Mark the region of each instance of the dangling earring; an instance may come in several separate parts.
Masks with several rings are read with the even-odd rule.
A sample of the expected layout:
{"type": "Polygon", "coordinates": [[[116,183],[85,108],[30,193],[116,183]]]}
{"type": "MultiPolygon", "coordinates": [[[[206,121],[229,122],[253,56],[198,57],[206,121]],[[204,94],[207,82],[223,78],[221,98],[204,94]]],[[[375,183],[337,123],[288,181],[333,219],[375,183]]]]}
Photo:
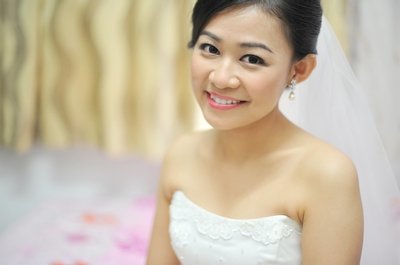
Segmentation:
{"type": "Polygon", "coordinates": [[[289,100],[293,101],[295,98],[295,94],[294,90],[295,90],[297,84],[295,79],[292,79],[290,85],[288,87],[290,91],[289,94],[289,100]]]}

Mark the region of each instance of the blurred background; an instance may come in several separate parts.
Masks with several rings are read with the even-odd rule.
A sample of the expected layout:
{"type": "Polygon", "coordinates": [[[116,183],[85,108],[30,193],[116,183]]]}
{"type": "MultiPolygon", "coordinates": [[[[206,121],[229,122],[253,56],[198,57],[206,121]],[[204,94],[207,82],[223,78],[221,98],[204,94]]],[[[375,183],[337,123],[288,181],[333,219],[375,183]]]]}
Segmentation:
{"type": "MultiPolygon", "coordinates": [[[[201,119],[191,94],[189,72],[190,51],[186,48],[190,33],[190,15],[194,0],[114,0],[0,0],[0,234],[8,239],[16,237],[14,247],[7,251],[21,251],[16,231],[22,226],[31,227],[25,234],[35,229],[30,220],[51,203],[61,209],[74,202],[78,205],[88,201],[97,206],[116,200],[116,205],[127,205],[124,211],[133,208],[131,202],[154,193],[163,154],[173,139],[185,132],[198,128],[201,119]]],[[[400,180],[400,84],[398,80],[400,73],[400,0],[324,0],[323,3],[325,14],[333,26],[354,69],[367,94],[384,145],[396,176],[400,180]]],[[[31,259],[33,254],[25,246],[24,250],[31,259]]],[[[28,264],[15,262],[1,264],[28,264]]],[[[0,253],[0,261],[6,257],[0,253]]],[[[46,216],[48,221],[55,216],[46,216]]]]}

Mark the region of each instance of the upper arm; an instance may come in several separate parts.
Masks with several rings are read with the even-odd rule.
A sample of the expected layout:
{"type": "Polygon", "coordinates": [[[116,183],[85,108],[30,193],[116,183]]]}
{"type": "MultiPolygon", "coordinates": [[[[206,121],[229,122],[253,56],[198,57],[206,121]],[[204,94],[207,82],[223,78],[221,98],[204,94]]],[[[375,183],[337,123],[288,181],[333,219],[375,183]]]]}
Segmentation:
{"type": "Polygon", "coordinates": [[[340,158],[339,161],[334,161],[328,166],[322,166],[324,170],[319,170],[320,176],[313,176],[308,184],[311,188],[306,205],[303,222],[302,248],[303,254],[303,265],[358,265],[360,261],[363,237],[363,216],[357,174],[352,162],[347,159],[340,158]]]}
{"type": "Polygon", "coordinates": [[[167,159],[165,159],[160,179],[158,191],[157,196],[157,204],[153,227],[152,234],[150,241],[149,249],[147,259],[147,265],[178,265],[180,264],[172,248],[169,233],[169,208],[170,198],[168,190],[169,190],[168,175],[168,164],[167,159]]]}

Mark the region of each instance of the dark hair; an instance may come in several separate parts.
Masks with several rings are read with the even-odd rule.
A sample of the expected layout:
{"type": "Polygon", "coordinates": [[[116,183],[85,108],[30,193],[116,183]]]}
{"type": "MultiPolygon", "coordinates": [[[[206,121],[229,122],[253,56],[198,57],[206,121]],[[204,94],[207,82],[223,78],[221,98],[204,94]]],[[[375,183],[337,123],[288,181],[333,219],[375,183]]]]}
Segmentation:
{"type": "Polygon", "coordinates": [[[294,52],[294,60],[301,59],[310,53],[317,54],[317,41],[321,26],[322,18],[322,9],[320,0],[198,0],[193,8],[192,21],[193,27],[191,40],[188,46],[193,49],[201,33],[211,19],[215,16],[223,11],[240,7],[244,7],[252,5],[257,5],[266,12],[280,19],[287,38],[294,52]]]}

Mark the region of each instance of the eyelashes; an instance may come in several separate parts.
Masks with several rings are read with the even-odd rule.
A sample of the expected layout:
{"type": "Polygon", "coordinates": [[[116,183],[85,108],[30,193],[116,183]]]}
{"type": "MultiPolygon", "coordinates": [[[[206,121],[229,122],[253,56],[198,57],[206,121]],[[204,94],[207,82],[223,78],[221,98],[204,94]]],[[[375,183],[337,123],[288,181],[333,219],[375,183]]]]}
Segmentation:
{"type": "Polygon", "coordinates": [[[245,63],[253,64],[262,65],[266,65],[265,61],[261,58],[259,56],[248,54],[250,55],[246,55],[241,58],[241,60],[247,62],[245,63]]]}
{"type": "Polygon", "coordinates": [[[215,55],[219,55],[220,54],[218,48],[217,48],[213,45],[206,43],[200,44],[200,50],[201,50],[207,53],[215,55]]]}
{"type": "MultiPolygon", "coordinates": [[[[261,65],[265,66],[267,65],[265,61],[265,60],[258,56],[253,54],[246,54],[240,58],[240,61],[244,62],[251,65],[261,65]]],[[[221,54],[217,47],[211,44],[207,43],[203,43],[199,45],[199,49],[205,54],[209,56],[217,56],[221,54]]]]}

